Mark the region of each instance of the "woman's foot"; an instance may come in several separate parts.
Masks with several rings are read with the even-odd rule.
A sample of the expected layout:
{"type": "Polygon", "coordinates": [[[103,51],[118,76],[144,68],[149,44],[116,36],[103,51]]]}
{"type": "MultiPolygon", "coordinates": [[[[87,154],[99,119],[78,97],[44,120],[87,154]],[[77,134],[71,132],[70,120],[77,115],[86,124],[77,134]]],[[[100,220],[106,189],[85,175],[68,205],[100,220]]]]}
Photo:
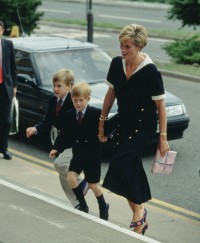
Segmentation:
{"type": "Polygon", "coordinates": [[[148,228],[148,223],[146,222],[147,223],[142,223],[144,224],[136,227],[135,227],[133,231],[136,233],[144,235],[145,233],[148,228]]]}
{"type": "Polygon", "coordinates": [[[144,222],[146,222],[147,212],[147,211],[144,207],[143,215],[141,219],[137,221],[132,221],[130,225],[130,228],[135,228],[135,227],[143,225],[144,222]]]}

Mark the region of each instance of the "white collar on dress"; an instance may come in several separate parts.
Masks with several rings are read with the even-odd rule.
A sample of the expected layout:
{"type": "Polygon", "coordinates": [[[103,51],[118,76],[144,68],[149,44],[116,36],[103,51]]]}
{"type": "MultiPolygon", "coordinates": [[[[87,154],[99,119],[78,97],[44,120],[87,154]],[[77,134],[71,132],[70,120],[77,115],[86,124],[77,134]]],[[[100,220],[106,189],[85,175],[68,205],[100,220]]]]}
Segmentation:
{"type": "MultiPolygon", "coordinates": [[[[152,63],[153,65],[154,63],[151,58],[150,58],[148,54],[144,53],[139,53],[142,54],[145,58],[133,73],[134,74],[135,73],[145,66],[152,63]]],[[[123,68],[126,75],[126,64],[124,59],[122,59],[123,68]]]]}

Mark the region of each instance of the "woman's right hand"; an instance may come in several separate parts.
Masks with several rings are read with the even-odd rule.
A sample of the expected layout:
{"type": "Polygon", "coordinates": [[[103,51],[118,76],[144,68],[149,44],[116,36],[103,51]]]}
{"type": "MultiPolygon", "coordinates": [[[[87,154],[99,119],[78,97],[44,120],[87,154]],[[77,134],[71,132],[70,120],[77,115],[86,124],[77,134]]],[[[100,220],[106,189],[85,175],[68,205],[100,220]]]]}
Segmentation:
{"type": "Polygon", "coordinates": [[[107,118],[109,112],[112,107],[113,104],[115,100],[115,94],[113,88],[109,87],[104,99],[103,107],[102,112],[99,119],[99,125],[98,129],[99,133],[98,132],[98,137],[101,142],[105,142],[107,141],[107,137],[104,134],[104,122],[107,118]]]}
{"type": "Polygon", "coordinates": [[[102,141],[103,143],[107,141],[107,139],[104,134],[104,121],[99,121],[99,125],[98,129],[99,133],[98,132],[98,137],[101,143],[102,141]]]}

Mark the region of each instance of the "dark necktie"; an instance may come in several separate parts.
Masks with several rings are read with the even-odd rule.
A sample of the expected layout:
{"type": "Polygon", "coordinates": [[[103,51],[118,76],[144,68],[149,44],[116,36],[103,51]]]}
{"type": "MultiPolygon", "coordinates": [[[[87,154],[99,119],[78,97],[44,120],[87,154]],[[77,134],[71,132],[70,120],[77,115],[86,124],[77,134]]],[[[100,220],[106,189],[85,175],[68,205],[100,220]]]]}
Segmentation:
{"type": "Polygon", "coordinates": [[[59,99],[59,100],[56,105],[56,116],[58,116],[60,111],[62,107],[62,103],[63,103],[62,99],[59,99]]]}
{"type": "Polygon", "coordinates": [[[82,124],[83,114],[80,110],[78,113],[78,122],[80,126],[82,124]]]}

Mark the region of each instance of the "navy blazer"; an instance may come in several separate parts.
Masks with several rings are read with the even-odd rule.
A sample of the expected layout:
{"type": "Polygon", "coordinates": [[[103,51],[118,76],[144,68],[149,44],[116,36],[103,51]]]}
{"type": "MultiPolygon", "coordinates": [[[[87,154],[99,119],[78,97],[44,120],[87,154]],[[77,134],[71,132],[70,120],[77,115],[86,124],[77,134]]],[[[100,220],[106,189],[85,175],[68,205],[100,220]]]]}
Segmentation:
{"type": "Polygon", "coordinates": [[[71,140],[72,148],[73,150],[78,148],[78,151],[83,150],[87,150],[88,148],[91,152],[93,148],[99,147],[100,143],[100,142],[98,138],[98,132],[99,118],[102,110],[88,105],[82,121],[82,124],[80,126],[78,123],[76,115],[76,110],[74,109],[66,113],[66,126],[62,129],[55,142],[54,147],[54,148],[60,152],[61,152],[65,149],[64,145],[69,144],[69,140],[71,140]]]}
{"type": "Polygon", "coordinates": [[[50,131],[53,125],[59,130],[57,131],[61,130],[62,127],[65,122],[65,112],[74,108],[71,98],[71,93],[69,92],[63,104],[58,116],[56,116],[56,111],[57,97],[55,96],[50,99],[47,111],[42,121],[35,125],[35,126],[37,130],[37,134],[39,134],[40,135],[42,133],[49,134],[50,131]]]}
{"type": "Polygon", "coordinates": [[[6,90],[10,101],[11,101],[14,95],[13,89],[15,88],[13,87],[17,87],[17,72],[15,60],[15,54],[13,45],[12,41],[4,39],[1,39],[2,49],[2,60],[3,66],[2,64],[3,72],[3,81],[5,85],[6,90]]]}

